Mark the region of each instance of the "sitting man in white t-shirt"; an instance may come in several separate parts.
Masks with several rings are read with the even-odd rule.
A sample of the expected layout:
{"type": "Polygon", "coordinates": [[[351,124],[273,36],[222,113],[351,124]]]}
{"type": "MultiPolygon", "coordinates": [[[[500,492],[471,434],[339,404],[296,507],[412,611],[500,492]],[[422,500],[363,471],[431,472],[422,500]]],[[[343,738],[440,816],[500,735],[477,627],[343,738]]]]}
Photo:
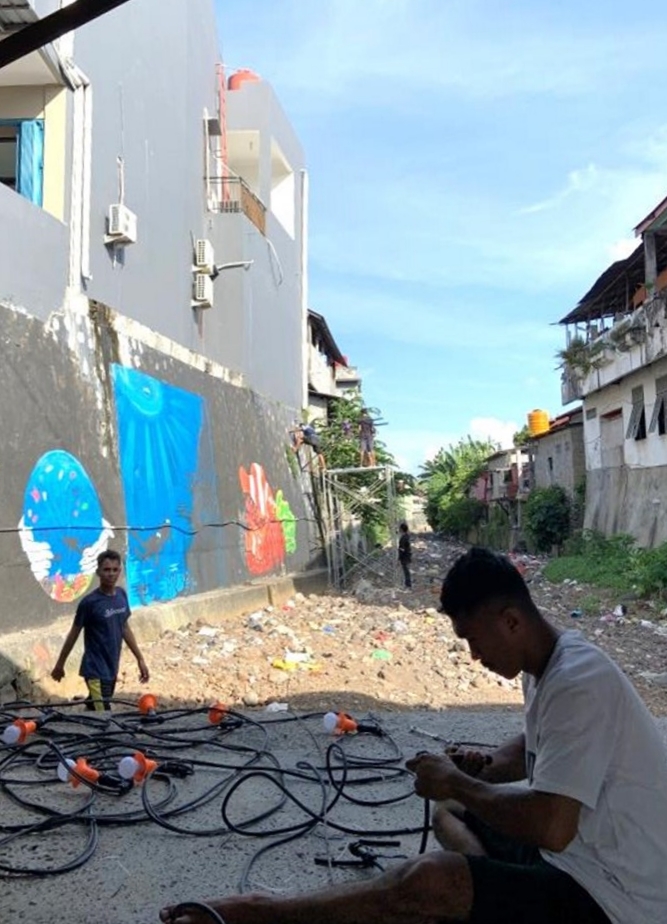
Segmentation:
{"type": "MultiPolygon", "coordinates": [[[[432,851],[369,881],[291,897],[248,895],[218,899],[210,904],[227,924],[431,924],[448,921],[478,924],[664,924],[667,920],[667,752],[656,725],[629,681],[605,654],[574,631],[562,633],[541,616],[522,577],[508,559],[485,549],[472,549],[456,561],[443,583],[441,602],[459,637],[467,640],[472,657],[503,677],[513,678],[523,672],[526,703],[525,733],[488,755],[457,751],[449,755],[421,753],[407,762],[419,795],[437,801],[433,825],[444,850],[432,851]]],[[[161,911],[161,920],[170,924],[207,924],[211,916],[193,906],[170,906],[161,911]]]]}

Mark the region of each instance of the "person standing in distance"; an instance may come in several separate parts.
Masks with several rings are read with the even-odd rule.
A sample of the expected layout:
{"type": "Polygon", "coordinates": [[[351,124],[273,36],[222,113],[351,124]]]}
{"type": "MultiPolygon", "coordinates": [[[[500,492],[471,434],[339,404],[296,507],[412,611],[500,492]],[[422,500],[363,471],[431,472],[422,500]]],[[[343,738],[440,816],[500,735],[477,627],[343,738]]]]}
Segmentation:
{"type": "Polygon", "coordinates": [[[402,568],[404,579],[404,585],[406,589],[412,589],[412,581],[410,569],[410,565],[412,558],[411,543],[409,529],[407,523],[404,522],[399,525],[398,560],[402,568]]]}

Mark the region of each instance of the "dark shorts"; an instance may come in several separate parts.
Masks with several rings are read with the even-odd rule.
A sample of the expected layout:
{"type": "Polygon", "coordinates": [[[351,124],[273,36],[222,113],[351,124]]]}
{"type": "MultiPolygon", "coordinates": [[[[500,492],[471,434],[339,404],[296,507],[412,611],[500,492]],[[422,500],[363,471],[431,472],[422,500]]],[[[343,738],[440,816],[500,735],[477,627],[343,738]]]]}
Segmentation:
{"type": "Polygon", "coordinates": [[[466,811],[464,818],[467,825],[483,844],[488,856],[467,856],[472,876],[474,896],[469,924],[611,924],[607,916],[584,888],[569,875],[545,861],[537,849],[521,844],[495,832],[466,811]]]}

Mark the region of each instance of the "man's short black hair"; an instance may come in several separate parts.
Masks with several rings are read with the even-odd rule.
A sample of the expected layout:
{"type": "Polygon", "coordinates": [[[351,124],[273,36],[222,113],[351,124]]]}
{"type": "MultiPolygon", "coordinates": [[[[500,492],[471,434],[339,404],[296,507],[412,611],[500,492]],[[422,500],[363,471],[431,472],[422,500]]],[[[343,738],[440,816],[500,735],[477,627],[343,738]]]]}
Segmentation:
{"type": "Polygon", "coordinates": [[[509,559],[505,556],[483,547],[474,547],[459,557],[449,571],[444,580],[440,598],[442,611],[454,619],[472,615],[480,606],[495,600],[502,600],[520,605],[525,610],[536,613],[537,611],[523,577],[509,559]]]}
{"type": "Polygon", "coordinates": [[[98,554],[97,559],[97,563],[98,569],[102,564],[105,560],[111,560],[116,561],[120,564],[122,564],[122,559],[120,553],[113,549],[109,549],[98,554]]]}

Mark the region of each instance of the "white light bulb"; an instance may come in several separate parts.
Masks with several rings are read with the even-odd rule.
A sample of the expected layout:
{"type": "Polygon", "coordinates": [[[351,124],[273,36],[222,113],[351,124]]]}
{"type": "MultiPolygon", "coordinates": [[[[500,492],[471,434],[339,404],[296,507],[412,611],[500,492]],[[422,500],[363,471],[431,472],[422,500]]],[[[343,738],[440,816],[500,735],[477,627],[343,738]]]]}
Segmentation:
{"type": "Polygon", "coordinates": [[[133,756],[125,756],[120,761],[118,767],[118,772],[123,779],[132,780],[139,769],[139,763],[133,756]]]}
{"type": "Polygon", "coordinates": [[[324,715],[323,720],[323,725],[325,732],[330,734],[334,733],[337,727],[338,723],[338,717],[336,713],[332,712],[329,712],[324,715]]]}
{"type": "Polygon", "coordinates": [[[70,769],[76,767],[75,761],[69,758],[67,758],[64,763],[62,762],[57,765],[57,773],[58,779],[62,782],[68,782],[70,778],[70,769]]]}
{"type": "Polygon", "coordinates": [[[2,740],[5,745],[15,745],[19,740],[21,733],[21,729],[16,724],[11,724],[4,729],[2,736],[2,740]]]}

